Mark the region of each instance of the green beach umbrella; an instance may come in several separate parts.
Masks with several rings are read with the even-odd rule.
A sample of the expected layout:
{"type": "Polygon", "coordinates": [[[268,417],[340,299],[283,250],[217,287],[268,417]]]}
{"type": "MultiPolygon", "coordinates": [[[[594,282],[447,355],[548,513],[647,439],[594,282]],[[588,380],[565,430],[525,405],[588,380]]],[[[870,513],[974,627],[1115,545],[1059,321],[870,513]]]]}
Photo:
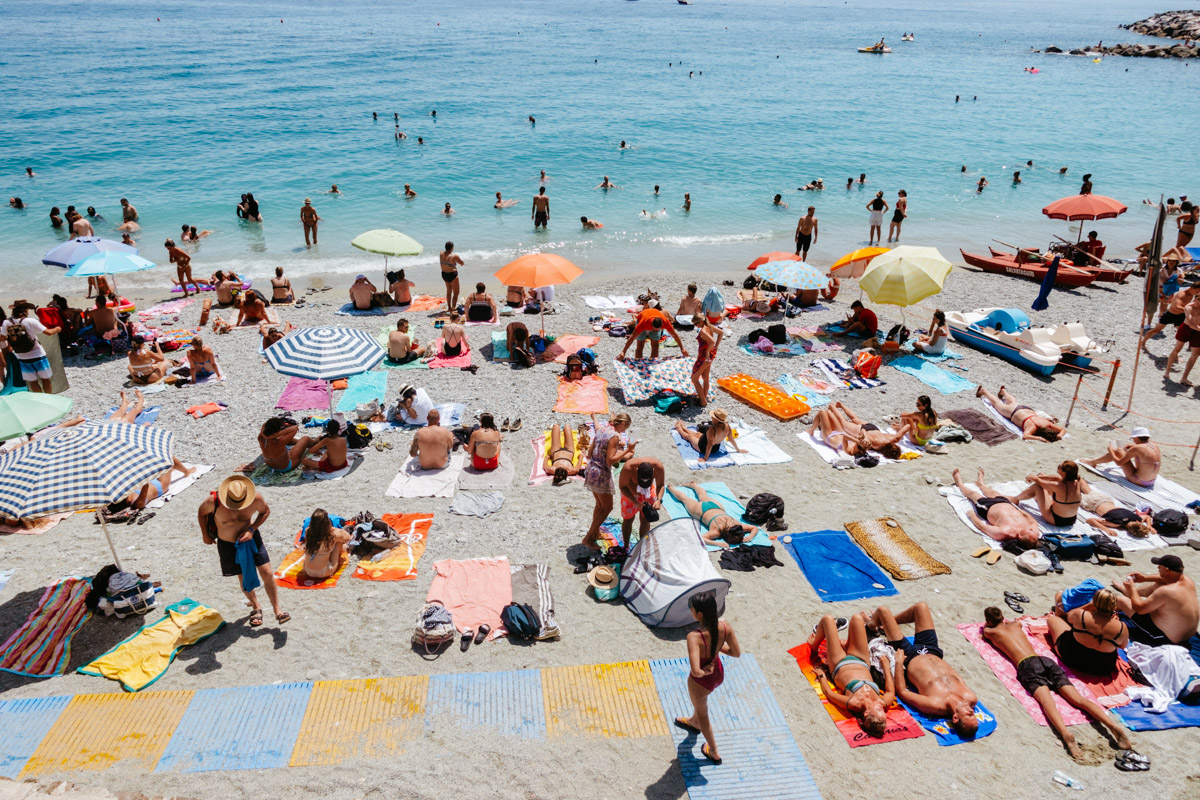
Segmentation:
{"type": "Polygon", "coordinates": [[[387,270],[387,256],[403,256],[420,255],[423,251],[423,245],[405,234],[392,229],[374,229],[361,234],[351,241],[351,245],[359,250],[385,255],[385,278],[387,270]]]}
{"type": "Polygon", "coordinates": [[[74,401],[70,398],[46,393],[21,392],[0,397],[0,440],[8,440],[31,433],[59,421],[71,411],[74,401]]]}

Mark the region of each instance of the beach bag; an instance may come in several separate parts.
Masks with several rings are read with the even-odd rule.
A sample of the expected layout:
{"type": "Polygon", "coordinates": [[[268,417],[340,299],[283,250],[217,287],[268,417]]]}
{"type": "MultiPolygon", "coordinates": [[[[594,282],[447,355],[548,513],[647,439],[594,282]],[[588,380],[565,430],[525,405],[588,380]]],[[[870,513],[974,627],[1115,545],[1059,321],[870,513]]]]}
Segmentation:
{"type": "Polygon", "coordinates": [[[515,603],[510,603],[502,609],[500,617],[503,625],[509,635],[521,640],[530,641],[536,639],[541,629],[540,622],[534,609],[527,604],[515,603]]]}
{"type": "Polygon", "coordinates": [[[541,313],[541,303],[537,301],[532,301],[524,306],[523,313],[535,315],[541,313]]]}
{"type": "Polygon", "coordinates": [[[754,276],[750,274],[743,282],[743,288],[747,290],[752,290],[759,284],[759,280],[754,276]]]}
{"type": "Polygon", "coordinates": [[[857,374],[864,378],[873,379],[877,377],[878,371],[881,365],[882,359],[880,355],[867,351],[859,352],[855,358],[854,365],[854,369],[857,374]]]}
{"type": "Polygon", "coordinates": [[[766,336],[774,345],[781,345],[788,342],[788,336],[786,326],[782,324],[772,324],[767,329],[766,336]]]}
{"type": "Polygon", "coordinates": [[[1048,558],[1038,550],[1029,550],[1014,558],[1015,562],[1019,569],[1033,575],[1044,575],[1049,571],[1051,564],[1048,558]]]}
{"type": "Polygon", "coordinates": [[[683,410],[683,403],[682,398],[676,395],[665,395],[656,398],[654,401],[656,413],[667,414],[683,410]]]}
{"type": "Polygon", "coordinates": [[[357,404],[355,412],[358,422],[365,422],[370,421],[373,416],[381,413],[380,403],[373,399],[370,403],[357,404]]]}
{"type": "Polygon", "coordinates": [[[564,378],[569,381],[581,380],[585,373],[582,359],[576,354],[572,354],[567,357],[566,366],[564,372],[564,378]]]}
{"type": "Polygon", "coordinates": [[[1158,534],[1166,536],[1177,536],[1188,530],[1188,517],[1184,512],[1174,509],[1165,509],[1153,512],[1152,525],[1158,534]]]}
{"type": "Polygon", "coordinates": [[[536,356],[530,350],[514,346],[512,353],[512,357],[514,362],[525,367],[533,367],[536,363],[536,356]]]}
{"type": "Polygon", "coordinates": [[[114,615],[121,619],[133,615],[145,615],[156,606],[157,593],[151,583],[131,573],[120,571],[109,576],[107,588],[99,603],[99,608],[107,615],[114,615]]]}
{"type": "Polygon", "coordinates": [[[1124,554],[1123,550],[1115,540],[1103,534],[1098,533],[1089,535],[1094,544],[1094,552],[1098,555],[1117,558],[1123,558],[1124,554]]]}
{"type": "Polygon", "coordinates": [[[385,550],[391,549],[401,543],[401,538],[397,532],[382,520],[376,519],[370,522],[360,522],[355,526],[361,538],[361,542],[385,550]]]}
{"type": "Polygon", "coordinates": [[[1095,543],[1089,538],[1084,536],[1056,534],[1044,534],[1043,543],[1048,546],[1050,550],[1062,560],[1089,560],[1093,557],[1095,550],[1095,543]]]}
{"type": "Polygon", "coordinates": [[[585,347],[577,351],[575,355],[580,359],[587,374],[595,374],[598,370],[596,362],[596,354],[591,348],[585,347]]]}
{"type": "Polygon", "coordinates": [[[544,353],[547,345],[547,342],[545,338],[539,335],[531,335],[529,338],[529,348],[535,353],[544,353]]]}
{"type": "Polygon", "coordinates": [[[360,423],[356,423],[347,425],[346,432],[347,444],[350,449],[361,449],[367,447],[372,440],[373,435],[367,425],[360,423]]]}
{"type": "Polygon", "coordinates": [[[35,341],[21,320],[12,320],[9,325],[5,327],[5,333],[8,342],[8,346],[17,354],[24,354],[33,350],[36,345],[35,341]]]}
{"type": "Polygon", "coordinates": [[[785,505],[783,499],[776,495],[769,493],[763,492],[755,495],[747,502],[745,511],[742,516],[744,520],[756,526],[765,525],[772,519],[783,520],[785,505]]]}
{"type": "Polygon", "coordinates": [[[423,647],[426,655],[430,655],[443,646],[455,639],[456,633],[450,612],[439,602],[429,602],[424,605],[418,615],[411,639],[413,645],[423,647]]]}

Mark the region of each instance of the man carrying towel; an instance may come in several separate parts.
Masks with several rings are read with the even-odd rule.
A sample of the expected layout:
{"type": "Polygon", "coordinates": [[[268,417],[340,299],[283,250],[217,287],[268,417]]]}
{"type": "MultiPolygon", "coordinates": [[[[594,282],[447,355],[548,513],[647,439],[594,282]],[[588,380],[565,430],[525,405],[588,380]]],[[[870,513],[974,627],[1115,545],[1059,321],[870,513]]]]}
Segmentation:
{"type": "MultiPolygon", "coordinates": [[[[244,476],[232,476],[225,479],[198,508],[198,520],[204,544],[216,544],[223,576],[242,578],[243,570],[238,561],[238,543],[253,543],[253,561],[279,624],[289,621],[291,615],[281,609],[271,563],[259,530],[270,514],[270,508],[251,480],[244,476]]],[[[255,589],[243,591],[253,610],[248,621],[251,627],[263,626],[263,612],[255,589]]]]}
{"type": "Polygon", "coordinates": [[[891,647],[895,649],[895,684],[898,698],[921,713],[931,717],[948,718],[950,726],[964,739],[973,739],[979,726],[979,719],[976,715],[977,698],[958,674],[943,658],[929,607],[922,601],[895,615],[885,606],[877,608],[872,617],[871,626],[882,631],[891,647]],[[899,625],[913,622],[915,630],[912,643],[907,640],[899,625]]]}
{"type": "Polygon", "coordinates": [[[631,536],[633,521],[640,513],[639,537],[645,538],[652,523],[658,520],[665,483],[665,468],[659,460],[649,457],[637,457],[627,462],[621,470],[618,485],[622,524],[623,543],[628,551],[631,536]]]}

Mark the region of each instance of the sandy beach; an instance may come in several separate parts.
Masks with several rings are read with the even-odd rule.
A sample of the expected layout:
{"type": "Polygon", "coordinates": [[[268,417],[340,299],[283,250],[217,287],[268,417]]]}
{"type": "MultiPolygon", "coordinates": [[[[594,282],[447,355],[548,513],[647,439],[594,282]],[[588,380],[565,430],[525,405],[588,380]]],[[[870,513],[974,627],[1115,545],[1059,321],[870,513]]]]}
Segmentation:
{"type": "MultiPolygon", "coordinates": [[[[1057,590],[1093,576],[1107,582],[1132,570],[1148,571],[1153,549],[1131,553],[1132,568],[1069,563],[1063,576],[1032,577],[1017,570],[1008,554],[994,567],[969,557],[981,543],[936,492],[956,466],[972,477],[981,464],[996,483],[1050,470],[1062,459],[1093,456],[1135,424],[1149,424],[1159,442],[1192,444],[1195,428],[1098,411],[1107,378],[1089,376],[1063,442],[950,445],[948,453],[870,470],[833,471],[796,437],[801,421],[780,422],[719,392],[716,405],[762,430],[794,460],[785,464],[689,472],[673,449],[668,418],[646,405],[624,406],[611,362],[622,341],[603,336],[596,347],[612,410],[630,412],[639,453],[662,460],[670,483],[721,480],[743,499],[767,490],[785,498],[790,532],[841,528],[847,522],[891,516],[952,574],[898,583],[899,596],[822,604],[791,558],[776,548],[784,566],[747,573],[721,571],[732,583],[725,617],[762,668],[823,796],[886,796],[918,784],[944,795],[1031,798],[1046,796],[1056,769],[1082,781],[1091,796],[1193,797],[1200,790],[1195,731],[1187,729],[1132,734],[1137,749],[1154,757],[1148,774],[1114,771],[1109,741],[1090,725],[1074,727],[1089,763],[1073,763],[1050,730],[1034,724],[953,625],[982,620],[984,605],[1002,605],[1005,589],[1029,594],[1031,615],[1047,611],[1057,590]],[[898,609],[923,599],[931,605],[948,659],[999,720],[997,733],[967,746],[941,748],[931,736],[850,750],[786,651],[804,641],[819,616],[873,608],[881,600],[898,609]]],[[[584,417],[552,413],[559,366],[518,369],[484,359],[493,326],[468,328],[478,374],[455,370],[399,371],[389,376],[389,403],[403,381],[424,387],[436,403],[462,402],[468,419],[480,410],[523,421],[522,431],[504,436],[516,470],[503,510],[484,519],[449,514],[450,499],[396,500],[383,493],[407,455],[411,433],[384,432],[393,450],[368,450],[364,461],[344,480],[262,489],[273,512],[262,533],[276,565],[302,522],[318,506],[336,514],[430,512],[436,516],[416,581],[382,583],[343,579],[333,591],[280,591],[292,621],[251,630],[236,580],[220,578],[215,552],[201,544],[195,508],[235,466],[257,457],[257,428],[270,416],[287,380],[263,362],[254,331],[204,336],[220,357],[225,382],[150,394],[146,403],[162,408],[157,424],[174,432],[176,454],[187,462],[216,467],[142,525],[112,527],[123,562],[162,581],[166,603],[190,596],[220,611],[229,624],[215,636],[183,651],[154,691],[221,688],[299,681],[515,670],[684,656],[684,630],[649,629],[622,605],[597,603],[573,569],[593,501],[581,484],[526,486],[532,457],[528,440],[559,419],[577,425],[584,417]],[[409,633],[439,560],[507,555],[512,563],[547,563],[562,640],[521,647],[497,640],[423,662],[408,645],[409,633]],[[229,410],[197,421],[183,409],[210,401],[228,403],[229,410]]],[[[494,797],[499,798],[618,797],[677,798],[687,793],[671,740],[580,737],[521,743],[435,727],[408,744],[398,760],[360,760],[334,766],[192,774],[149,774],[127,767],[59,776],[116,791],[224,797],[494,797]]],[[[93,517],[77,514],[44,535],[0,537],[4,566],[16,572],[0,596],[0,632],[21,625],[43,587],[66,574],[91,575],[111,560],[93,517]]],[[[1094,338],[1114,341],[1111,356],[1122,360],[1113,401],[1125,405],[1136,337],[1138,282],[1052,294],[1050,310],[1034,317],[1035,323],[1081,320],[1094,338]]],[[[1066,371],[1045,380],[955,342],[966,379],[992,388],[1004,384],[1022,401],[1065,419],[1077,379],[1066,371]]],[[[584,294],[631,294],[650,286],[672,311],[690,274],[658,271],[631,281],[584,277],[559,290],[548,333],[590,333],[584,294]]],[[[967,309],[990,303],[1026,307],[1038,290],[1032,283],[957,267],[942,294],[907,312],[910,327],[923,327],[932,308],[967,309]]],[[[835,393],[868,420],[911,409],[916,394],[931,394],[936,410],[979,407],[971,391],[942,396],[907,375],[885,367],[882,389],[835,393]]],[[[114,403],[126,377],[125,358],[108,361],[67,360],[75,411],[95,419],[114,403]]],[[[768,381],[798,371],[816,356],[749,357],[736,346],[760,321],[735,320],[713,366],[713,378],[740,371],[768,381]]],[[[398,317],[334,317],[347,288],[342,280],[326,292],[296,285],[309,304],[277,312],[295,326],[338,325],[377,331],[398,317]]],[[[1143,359],[1135,408],[1154,419],[1194,417],[1196,392],[1164,386],[1152,360],[1143,359]]],[[[72,672],[49,681],[0,675],[0,699],[121,691],[115,683],[72,672]]],[[[75,639],[71,670],[133,633],[139,621],[96,617],[75,639]]],[[[1162,474],[1196,491],[1200,483],[1188,466],[1191,449],[1164,446],[1162,474]]],[[[842,318],[858,292],[854,281],[844,281],[836,303],[788,324],[814,325],[842,318]]],[[[433,339],[432,312],[409,312],[413,330],[423,342],[433,339]]],[[[180,312],[179,327],[195,325],[201,308],[198,302],[180,312]]],[[[1161,338],[1149,346],[1160,364],[1171,342],[1161,338]]],[[[170,298],[149,292],[136,300],[143,308],[170,298]]],[[[881,307],[881,325],[899,320],[898,308],[881,307]]],[[[417,290],[437,294],[441,285],[419,276],[417,290]]],[[[1172,548],[1190,566],[1200,562],[1188,548],[1172,548]]],[[[681,418],[698,420],[702,412],[689,406],[681,418]]],[[[467,265],[463,284],[478,278],[467,265]]],[[[723,277],[742,279],[740,266],[723,277]]]]}

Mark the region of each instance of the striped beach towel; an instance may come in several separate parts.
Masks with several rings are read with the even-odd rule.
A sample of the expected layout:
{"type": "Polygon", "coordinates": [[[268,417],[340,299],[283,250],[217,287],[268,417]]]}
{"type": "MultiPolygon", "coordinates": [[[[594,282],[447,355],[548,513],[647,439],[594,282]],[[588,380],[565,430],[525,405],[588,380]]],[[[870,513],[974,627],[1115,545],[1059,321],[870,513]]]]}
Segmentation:
{"type": "Polygon", "coordinates": [[[46,589],[38,605],[21,628],[8,639],[0,650],[0,671],[31,677],[51,677],[62,673],[70,657],[72,638],[92,614],[84,602],[91,587],[90,578],[68,577],[46,589]]]}
{"type": "Polygon", "coordinates": [[[814,360],[812,364],[823,372],[833,385],[850,389],[872,389],[886,384],[883,380],[876,379],[862,378],[852,369],[848,363],[840,359],[832,358],[814,360]]]}

